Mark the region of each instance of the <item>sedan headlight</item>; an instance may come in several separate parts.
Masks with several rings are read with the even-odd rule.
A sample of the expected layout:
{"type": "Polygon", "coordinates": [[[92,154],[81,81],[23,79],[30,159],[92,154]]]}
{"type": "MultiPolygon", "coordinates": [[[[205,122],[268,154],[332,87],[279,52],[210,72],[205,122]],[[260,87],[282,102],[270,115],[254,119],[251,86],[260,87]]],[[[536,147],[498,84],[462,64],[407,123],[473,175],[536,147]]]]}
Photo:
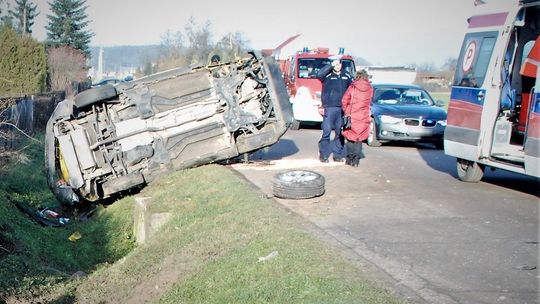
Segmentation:
{"type": "Polygon", "coordinates": [[[402,120],[403,119],[391,116],[385,115],[381,115],[380,117],[380,121],[383,123],[396,124],[401,122],[402,120]]]}
{"type": "Polygon", "coordinates": [[[439,120],[437,123],[442,126],[445,127],[447,124],[447,120],[439,120]]]}

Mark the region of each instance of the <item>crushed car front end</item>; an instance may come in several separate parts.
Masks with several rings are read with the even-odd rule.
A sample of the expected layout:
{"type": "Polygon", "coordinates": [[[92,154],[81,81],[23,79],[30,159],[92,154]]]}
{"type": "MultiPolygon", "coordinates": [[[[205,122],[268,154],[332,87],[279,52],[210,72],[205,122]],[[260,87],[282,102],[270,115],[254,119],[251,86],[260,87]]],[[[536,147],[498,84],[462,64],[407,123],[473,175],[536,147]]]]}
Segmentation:
{"type": "Polygon", "coordinates": [[[217,65],[175,69],[145,77],[131,82],[99,87],[82,92],[70,100],[65,100],[59,104],[48,122],[46,138],[46,162],[49,185],[56,196],[62,203],[71,205],[83,202],[97,202],[131,189],[143,186],[164,172],[193,167],[232,158],[276,143],[292,122],[292,111],[280,71],[273,58],[251,52],[250,57],[236,62],[217,65]]]}

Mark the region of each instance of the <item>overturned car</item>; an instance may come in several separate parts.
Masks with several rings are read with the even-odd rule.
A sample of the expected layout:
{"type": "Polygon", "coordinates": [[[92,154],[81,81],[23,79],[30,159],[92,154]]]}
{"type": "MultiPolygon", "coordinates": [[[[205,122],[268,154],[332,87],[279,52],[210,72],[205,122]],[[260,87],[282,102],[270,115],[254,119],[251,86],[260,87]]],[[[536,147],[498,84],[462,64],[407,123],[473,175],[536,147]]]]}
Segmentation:
{"type": "Polygon", "coordinates": [[[48,184],[60,202],[71,205],[87,202],[98,202],[128,190],[143,186],[165,171],[187,168],[233,158],[243,153],[251,152],[276,143],[285,132],[292,121],[292,111],[280,71],[273,58],[251,52],[250,57],[232,63],[176,69],[148,76],[131,82],[102,86],[81,92],[72,99],[67,99],[59,103],[47,124],[45,152],[48,184]]]}

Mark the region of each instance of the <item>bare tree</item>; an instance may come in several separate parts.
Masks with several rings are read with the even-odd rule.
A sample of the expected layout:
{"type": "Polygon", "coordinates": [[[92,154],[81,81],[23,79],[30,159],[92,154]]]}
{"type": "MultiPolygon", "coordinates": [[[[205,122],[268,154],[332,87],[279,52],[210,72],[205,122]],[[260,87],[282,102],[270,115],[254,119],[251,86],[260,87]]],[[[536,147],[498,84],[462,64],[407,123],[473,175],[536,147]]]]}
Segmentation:
{"type": "Polygon", "coordinates": [[[188,23],[185,27],[185,34],[187,39],[186,58],[189,63],[207,63],[207,59],[208,59],[211,52],[214,48],[211,41],[212,35],[211,29],[211,25],[210,21],[206,21],[204,25],[198,25],[193,17],[191,17],[188,23]]]}
{"type": "Polygon", "coordinates": [[[441,75],[448,81],[449,85],[453,80],[457,65],[457,58],[448,58],[443,65],[441,69],[441,75]]]}
{"type": "MultiPolygon", "coordinates": [[[[183,34],[179,31],[174,33],[170,31],[166,31],[161,37],[160,56],[157,64],[159,72],[160,71],[171,69],[180,66],[184,66],[188,63],[184,54],[184,39],[183,34]]],[[[148,70],[147,66],[144,70],[148,70]]]]}
{"type": "Polygon", "coordinates": [[[216,44],[215,51],[213,52],[221,54],[222,60],[229,61],[233,61],[237,58],[242,56],[248,49],[249,41],[243,37],[242,33],[238,31],[234,33],[229,33],[223,36],[220,41],[216,44]]]}
{"type": "Polygon", "coordinates": [[[48,71],[51,90],[56,91],[71,90],[71,83],[75,81],[80,82],[86,79],[88,68],[86,65],[86,58],[83,52],[70,47],[63,46],[65,47],[52,48],[48,50],[48,71]]]}
{"type": "MultiPolygon", "coordinates": [[[[238,58],[243,56],[248,49],[249,41],[243,37],[242,33],[238,32],[232,32],[225,35],[216,43],[212,42],[213,33],[211,30],[211,24],[208,20],[204,24],[199,25],[192,16],[185,26],[183,32],[175,32],[167,31],[161,37],[161,44],[160,57],[157,64],[159,72],[168,69],[180,66],[184,66],[195,63],[204,64],[208,64],[212,55],[216,54],[220,56],[222,61],[233,61],[238,58]]],[[[146,68],[143,70],[150,70],[146,68]]]]}

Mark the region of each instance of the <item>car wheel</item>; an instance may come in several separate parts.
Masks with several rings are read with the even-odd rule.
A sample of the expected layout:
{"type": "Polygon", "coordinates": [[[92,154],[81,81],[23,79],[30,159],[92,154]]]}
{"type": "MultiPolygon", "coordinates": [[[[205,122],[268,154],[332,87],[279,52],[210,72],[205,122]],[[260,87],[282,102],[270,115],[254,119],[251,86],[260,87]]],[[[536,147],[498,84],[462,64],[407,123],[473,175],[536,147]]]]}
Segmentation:
{"type": "Polygon", "coordinates": [[[110,85],[105,85],[87,90],[80,93],[75,96],[74,100],[74,104],[77,108],[81,108],[92,104],[96,102],[113,98],[117,96],[117,92],[114,86],[110,85]]]}
{"type": "Polygon", "coordinates": [[[381,142],[378,140],[376,135],[377,133],[377,128],[374,119],[371,119],[369,135],[368,134],[367,143],[368,145],[373,147],[377,147],[381,146],[381,142]]]}
{"type": "Polygon", "coordinates": [[[323,195],[325,191],[325,178],[320,174],[312,171],[300,170],[291,170],[283,172],[274,175],[272,191],[274,196],[286,199],[305,199],[323,195]]]}
{"type": "Polygon", "coordinates": [[[293,119],[293,121],[290,127],[291,130],[299,130],[300,128],[300,121],[299,121],[295,119],[293,119]]]}
{"type": "Polygon", "coordinates": [[[435,148],[438,150],[444,150],[444,141],[442,140],[440,141],[438,141],[434,143],[435,148]]]}
{"type": "Polygon", "coordinates": [[[459,179],[465,182],[478,182],[482,179],[484,171],[484,166],[474,162],[462,159],[457,159],[457,172],[459,179]]]}

